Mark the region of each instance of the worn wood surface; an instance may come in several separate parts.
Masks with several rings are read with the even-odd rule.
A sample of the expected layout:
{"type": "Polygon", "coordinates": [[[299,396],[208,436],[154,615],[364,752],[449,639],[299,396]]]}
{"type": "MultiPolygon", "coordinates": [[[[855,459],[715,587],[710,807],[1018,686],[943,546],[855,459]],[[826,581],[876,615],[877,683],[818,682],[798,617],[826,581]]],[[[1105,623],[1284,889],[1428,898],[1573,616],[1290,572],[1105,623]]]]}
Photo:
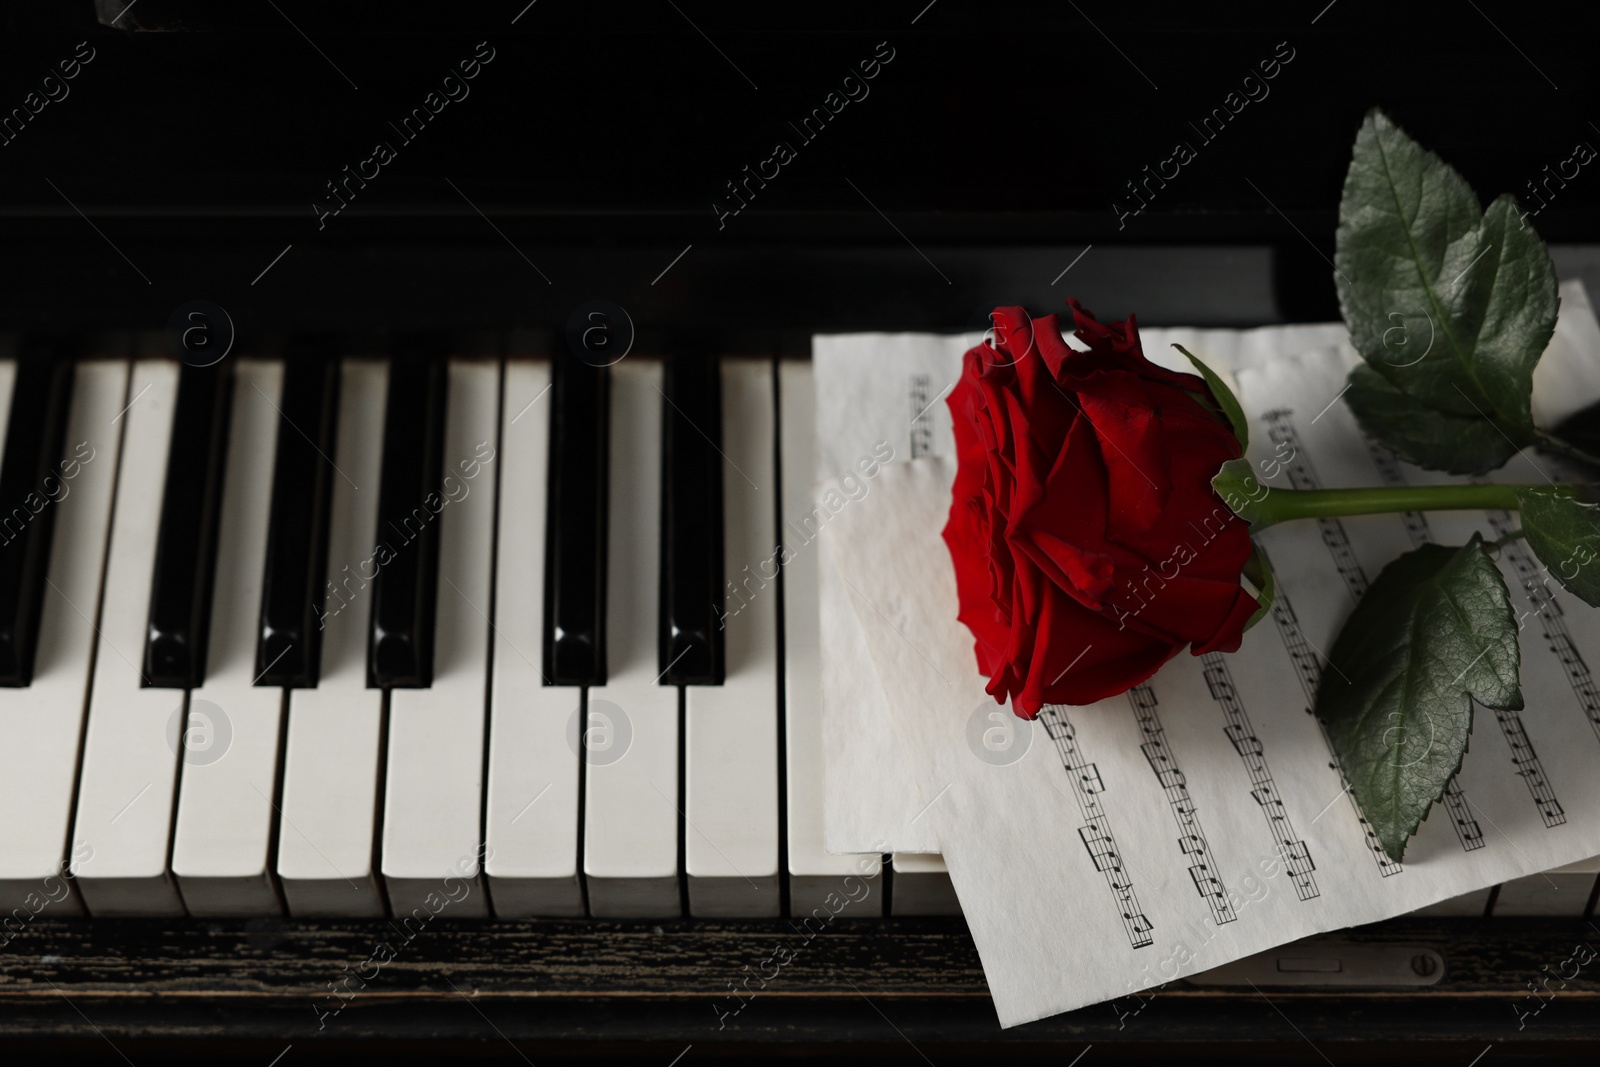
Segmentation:
{"type": "Polygon", "coordinates": [[[1027,1047],[1163,1042],[1278,1042],[1303,1038],[1318,1045],[1384,1041],[1570,1042],[1600,1040],[1600,961],[1562,967],[1580,942],[1600,946],[1600,933],[1585,920],[1397,920],[1344,932],[1338,938],[1431,948],[1446,960],[1442,981],[1422,989],[1218,989],[1200,981],[1173,983],[1143,1001],[1089,1008],[1007,1031],[998,1028],[972,941],[960,919],[840,920],[808,939],[787,922],[435,921],[410,936],[392,922],[50,920],[41,916],[13,935],[0,954],[0,1034],[9,1039],[105,1035],[111,1039],[198,1038],[445,1041],[483,1038],[489,1024],[508,1040],[541,1042],[690,1042],[710,1046],[769,1042],[855,1045],[895,1040],[894,1029],[919,1047],[1001,1041],[1027,1047]],[[764,972],[750,983],[741,1008],[728,986],[764,972]],[[780,943],[795,951],[786,964],[767,963],[780,943]],[[1535,1000],[1528,985],[1549,979],[1535,1000]]]}

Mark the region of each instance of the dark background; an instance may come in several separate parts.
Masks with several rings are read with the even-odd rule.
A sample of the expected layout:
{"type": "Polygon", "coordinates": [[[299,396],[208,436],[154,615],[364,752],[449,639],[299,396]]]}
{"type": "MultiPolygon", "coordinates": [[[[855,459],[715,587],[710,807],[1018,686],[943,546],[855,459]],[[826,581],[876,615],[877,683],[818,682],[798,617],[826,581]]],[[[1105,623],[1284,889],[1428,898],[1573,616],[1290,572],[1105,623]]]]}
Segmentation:
{"type": "MultiPolygon", "coordinates": [[[[627,307],[645,337],[685,325],[713,331],[729,344],[794,346],[816,329],[960,328],[997,301],[1052,309],[1075,292],[1103,316],[1138,311],[1145,322],[1224,324],[1337,317],[1329,264],[1341,177],[1362,115],[1375,104],[1462,171],[1485,201],[1539,177],[1583,140],[1598,146],[1594,38],[1584,4],[1319,0],[1227,5],[1077,2],[711,3],[705,1],[322,4],[299,0],[237,4],[168,0],[5,3],[0,20],[0,116],[85,40],[97,56],[0,154],[0,327],[158,329],[181,302],[202,297],[228,307],[242,335],[309,327],[381,332],[419,327],[558,330],[576,305],[600,297],[627,307]],[[409,145],[388,130],[484,39],[497,58],[409,145]],[[883,40],[896,57],[811,145],[788,130],[883,40]],[[1188,130],[1283,42],[1295,57],[1210,145],[1188,130]],[[1121,230],[1110,202],[1183,136],[1199,155],[1121,230]],[[784,137],[799,156],[720,230],[711,201],[784,137]],[[312,203],[383,137],[399,156],[320,231],[312,203]]],[[[1596,242],[1600,225],[1600,161],[1583,169],[1532,222],[1552,243],[1596,242]]]]}

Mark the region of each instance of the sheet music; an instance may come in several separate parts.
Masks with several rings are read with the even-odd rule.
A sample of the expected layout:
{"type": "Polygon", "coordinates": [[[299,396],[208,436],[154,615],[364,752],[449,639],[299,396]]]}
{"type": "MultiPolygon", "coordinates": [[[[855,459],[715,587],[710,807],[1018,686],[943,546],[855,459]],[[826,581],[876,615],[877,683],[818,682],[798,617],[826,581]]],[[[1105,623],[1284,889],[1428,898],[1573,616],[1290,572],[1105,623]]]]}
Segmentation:
{"type": "MultiPolygon", "coordinates": [[[[1005,764],[975,758],[963,730],[984,696],[967,632],[956,621],[954,579],[941,538],[953,468],[934,445],[928,458],[886,466],[867,497],[841,512],[825,532],[879,679],[899,748],[876,764],[899,763],[934,829],[983,961],[1001,1022],[1007,1026],[1127,994],[1307,935],[1392,916],[1503,881],[1600,854],[1600,738],[1593,721],[1593,684],[1580,650],[1600,647],[1600,614],[1553,585],[1526,583],[1511,552],[1500,560],[1519,611],[1525,613],[1522,682],[1528,709],[1512,718],[1480,712],[1454,796],[1434,807],[1399,865],[1375,851],[1310,704],[1329,649],[1369,577],[1423,534],[1454,544],[1492,524],[1481,512],[1373,516],[1278,526],[1260,535],[1277,573],[1280,600],[1232,656],[1177,656],[1143,687],[1090,707],[1045,709],[1021,758],[1005,764]]],[[[1301,356],[1235,362],[1240,399],[1252,419],[1252,461],[1279,460],[1273,485],[1309,478],[1331,487],[1438,477],[1396,463],[1388,475],[1337,396],[1353,353],[1343,346],[1301,356]]],[[[1600,334],[1581,292],[1563,287],[1563,323],[1544,361],[1565,391],[1554,403],[1573,408],[1600,395],[1600,334]]],[[[1527,457],[1494,476],[1528,482],[1527,457]]],[[[896,406],[906,403],[904,368],[896,406]]]]}
{"type": "MultiPolygon", "coordinates": [[[[832,562],[831,546],[825,537],[818,544],[821,644],[825,773],[824,842],[829,853],[940,851],[931,820],[919,817],[922,808],[909,770],[901,761],[883,758],[898,747],[886,710],[887,700],[849,603],[849,590],[832,562]]],[[[925,335],[851,335],[854,345],[837,346],[835,338],[820,337],[814,342],[818,429],[815,481],[854,476],[862,502],[846,492],[844,511],[856,508],[874,492],[876,478],[864,478],[858,465],[860,457],[884,454],[883,444],[892,450],[891,464],[925,456],[951,456],[954,449],[945,401],[963,352],[980,341],[977,333],[949,337],[925,335]],[[875,354],[870,360],[851,358],[862,344],[875,354]],[[849,368],[848,383],[840,383],[841,361],[849,368]]]]}

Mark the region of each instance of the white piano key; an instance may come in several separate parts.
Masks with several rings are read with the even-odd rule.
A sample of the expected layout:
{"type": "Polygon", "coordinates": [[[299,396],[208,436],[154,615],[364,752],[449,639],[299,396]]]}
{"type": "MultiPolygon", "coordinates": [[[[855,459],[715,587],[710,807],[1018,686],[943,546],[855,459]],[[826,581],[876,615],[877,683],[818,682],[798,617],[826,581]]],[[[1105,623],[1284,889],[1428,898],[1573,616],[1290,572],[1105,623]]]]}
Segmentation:
{"type": "Polygon", "coordinates": [[[678,691],[658,683],[658,621],[663,370],[658,362],[626,360],[612,367],[607,604],[607,684],[587,690],[585,777],[584,867],[591,915],[598,918],[664,918],[680,916],[678,760],[679,742],[678,691]]]}
{"type": "MultiPolygon", "coordinates": [[[[488,916],[489,911],[480,870],[485,851],[482,827],[484,743],[487,694],[498,442],[499,364],[486,361],[452,360],[449,366],[449,389],[439,501],[439,566],[433,686],[423,689],[391,689],[381,868],[395,915],[436,914],[448,906],[451,918],[488,916]]],[[[409,550],[404,544],[390,543],[396,553],[409,550]]]]}
{"type": "MultiPolygon", "coordinates": [[[[815,400],[811,362],[786,359],[779,364],[780,460],[783,523],[779,532],[783,545],[785,696],[784,716],[786,773],[787,857],[791,915],[809,914],[848,877],[860,877],[860,856],[829,855],[824,846],[824,773],[818,572],[816,530],[807,528],[804,517],[810,513],[815,457],[815,400]]],[[[881,915],[885,906],[880,892],[852,905],[852,914],[881,915]]],[[[869,856],[875,878],[880,860],[869,856]]]]}
{"type": "Polygon", "coordinates": [[[940,855],[919,853],[894,853],[890,861],[893,874],[890,907],[891,914],[900,916],[960,915],[961,909],[946,867],[940,855]]]}
{"type": "Polygon", "coordinates": [[[724,567],[730,584],[744,595],[728,593],[724,611],[726,680],[722,686],[685,686],[685,857],[689,910],[695,916],[740,918],[779,917],[778,713],[775,500],[775,431],[772,363],[763,360],[731,359],[721,361],[721,450],[723,454],[724,567]],[[761,577],[745,584],[747,571],[761,577]]]}
{"type": "Polygon", "coordinates": [[[182,916],[183,903],[168,868],[170,833],[179,768],[176,732],[185,721],[186,695],[182,690],[143,688],[141,666],[148,618],[151,578],[180,365],[169,360],[141,359],[134,362],[126,410],[115,417],[123,436],[81,770],[73,838],[72,870],[89,912],[103,916],[182,916]]]}
{"type": "Polygon", "coordinates": [[[203,686],[190,692],[171,863],[188,912],[196,916],[248,916],[281,914],[282,907],[270,868],[284,690],[253,685],[277,434],[303,432],[283,425],[279,409],[284,379],[282,362],[244,359],[235,363],[228,449],[220,514],[207,668],[203,686]]]}
{"type": "Polygon", "coordinates": [[[388,366],[380,361],[347,360],[342,367],[328,550],[328,577],[325,589],[321,674],[317,688],[290,690],[282,795],[278,820],[278,875],[287,906],[292,916],[381,917],[386,910],[382,890],[373,862],[378,826],[377,804],[382,737],[382,692],[367,687],[366,664],[369,585],[377,567],[373,534],[376,527],[388,366]]]}
{"type": "Polygon", "coordinates": [[[1492,915],[1496,917],[1517,916],[1561,916],[1576,917],[1585,915],[1600,872],[1600,856],[1556,868],[1542,873],[1518,878],[1501,884],[1493,905],[1492,915]]]}
{"type": "MultiPolygon", "coordinates": [[[[0,810],[14,815],[0,821],[0,911],[10,915],[46,912],[52,917],[82,914],[82,904],[67,873],[66,851],[94,642],[94,615],[98,608],[121,434],[111,422],[127,401],[128,362],[93,359],[79,363],[60,470],[65,491],[46,506],[56,507],[47,585],[42,606],[34,679],[29,687],[0,689],[0,810]]],[[[4,439],[14,364],[0,363],[0,440],[4,439]]]]}
{"type": "Polygon", "coordinates": [[[551,398],[551,364],[519,360],[506,363],[503,391],[493,670],[490,712],[486,871],[497,917],[559,916],[581,917],[585,911],[578,867],[579,761],[568,739],[569,720],[580,713],[582,689],[546,685],[542,668],[547,488],[551,398]]]}

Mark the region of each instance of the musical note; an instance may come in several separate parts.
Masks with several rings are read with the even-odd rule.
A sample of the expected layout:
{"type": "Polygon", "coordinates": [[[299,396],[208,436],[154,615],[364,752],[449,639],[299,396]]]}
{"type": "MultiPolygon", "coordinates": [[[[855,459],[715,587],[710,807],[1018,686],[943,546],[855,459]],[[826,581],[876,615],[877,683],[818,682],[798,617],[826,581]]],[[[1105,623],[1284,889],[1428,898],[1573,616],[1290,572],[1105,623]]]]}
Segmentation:
{"type": "Polygon", "coordinates": [[[1213,671],[1207,670],[1204,675],[1212,697],[1219,701],[1225,701],[1236,699],[1237,695],[1233,690],[1229,679],[1225,676],[1219,676],[1213,671]]]}
{"type": "Polygon", "coordinates": [[[1096,765],[1085,760],[1065,708],[1057,705],[1045,705],[1038,718],[1048,735],[1055,743],[1084,822],[1077,832],[1088,851],[1093,867],[1105,876],[1107,884],[1117,902],[1131,947],[1135,949],[1152,945],[1152,925],[1142,912],[1129,873],[1125,870],[1114,840],[1108,819],[1101,807],[1101,798],[1105,788],[1096,765]]]}
{"type": "Polygon", "coordinates": [[[1292,875],[1309,877],[1311,871],[1316,868],[1307,845],[1303,840],[1295,841],[1284,840],[1280,850],[1280,854],[1292,875]]]}
{"type": "Polygon", "coordinates": [[[1315,694],[1320,681],[1321,668],[1319,661],[1301,632],[1298,620],[1286,595],[1278,595],[1274,600],[1271,614],[1300,681],[1308,713],[1315,703],[1315,694]]]}
{"type": "Polygon", "coordinates": [[[1472,817],[1465,797],[1456,779],[1452,778],[1447,785],[1444,799],[1459,841],[1465,851],[1472,851],[1483,847],[1486,841],[1477,821],[1472,817]]]}
{"type": "MultiPolygon", "coordinates": [[[[1517,572],[1524,592],[1533,607],[1547,646],[1561,664],[1580,711],[1585,715],[1596,735],[1600,740],[1600,693],[1596,690],[1590,671],[1567,631],[1560,603],[1547,578],[1541,580],[1524,543],[1513,541],[1505,546],[1504,557],[1510,561],[1517,572]]],[[[1505,538],[1516,524],[1508,511],[1492,511],[1487,513],[1491,525],[1498,537],[1505,538]]]]}
{"type": "MultiPolygon", "coordinates": [[[[1187,789],[1186,779],[1167,746],[1163,728],[1157,713],[1158,702],[1152,688],[1146,684],[1129,689],[1129,698],[1141,733],[1151,739],[1140,747],[1166,795],[1179,830],[1178,844],[1182,853],[1196,860],[1190,868],[1192,877],[1197,869],[1209,873],[1213,861],[1200,824],[1195,805],[1187,789]]],[[[1218,880],[1213,876],[1209,878],[1219,892],[1211,892],[1197,882],[1197,888],[1209,906],[1214,920],[1219,925],[1234,921],[1236,916],[1218,880]]]]}
{"type": "Polygon", "coordinates": [[[1234,685],[1225,659],[1220,653],[1208,653],[1201,657],[1207,678],[1213,681],[1210,692],[1220,706],[1226,721],[1224,731],[1244,765],[1252,787],[1250,795],[1261,808],[1272,838],[1304,855],[1304,863],[1286,863],[1299,900],[1305,901],[1319,896],[1320,892],[1311,873],[1314,868],[1305,842],[1294,840],[1294,832],[1271,775],[1263,744],[1255,732],[1243,703],[1234,685]]]}
{"type": "Polygon", "coordinates": [[[1229,730],[1230,739],[1236,751],[1241,757],[1262,755],[1264,751],[1263,745],[1259,738],[1252,735],[1236,734],[1232,731],[1236,728],[1230,725],[1229,730]]]}
{"type": "MultiPolygon", "coordinates": [[[[1189,868],[1189,873],[1197,890],[1203,897],[1210,898],[1214,903],[1219,900],[1226,904],[1226,892],[1221,882],[1209,874],[1204,866],[1198,864],[1189,868]]],[[[1229,906],[1228,913],[1232,916],[1232,910],[1229,906]]]]}
{"type": "Polygon", "coordinates": [[[1102,872],[1119,867],[1119,859],[1113,843],[1106,839],[1084,837],[1083,839],[1090,852],[1091,859],[1097,871],[1102,872]]]}
{"type": "Polygon", "coordinates": [[[1539,758],[1527,736],[1519,713],[1513,710],[1496,709],[1495,714],[1503,735],[1512,753],[1516,774],[1524,780],[1535,807],[1547,828],[1566,824],[1565,812],[1547,778],[1539,758]]]}
{"type": "Polygon", "coordinates": [[[909,400],[912,413],[910,451],[912,459],[928,455],[932,446],[932,417],[929,413],[932,403],[929,398],[930,378],[928,374],[913,374],[910,379],[910,391],[909,400]]]}
{"type": "Polygon", "coordinates": [[[1264,809],[1269,809],[1268,818],[1273,821],[1286,817],[1283,803],[1275,794],[1275,786],[1268,782],[1268,788],[1259,788],[1251,791],[1252,798],[1264,809]]]}

